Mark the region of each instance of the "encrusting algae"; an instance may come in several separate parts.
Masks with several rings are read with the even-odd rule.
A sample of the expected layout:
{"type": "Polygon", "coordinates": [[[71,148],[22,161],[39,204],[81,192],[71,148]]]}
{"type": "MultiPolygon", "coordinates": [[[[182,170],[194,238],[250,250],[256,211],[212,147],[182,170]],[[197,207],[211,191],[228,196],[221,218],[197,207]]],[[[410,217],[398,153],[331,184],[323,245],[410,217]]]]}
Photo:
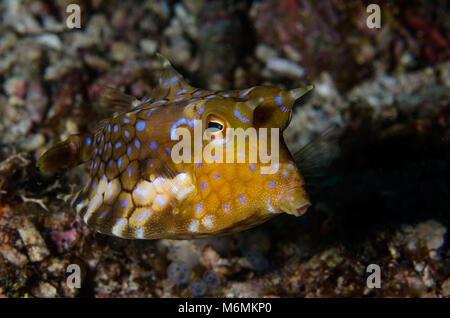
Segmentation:
{"type": "Polygon", "coordinates": [[[237,232],[259,224],[279,213],[284,212],[298,216],[304,213],[310,205],[304,186],[304,181],[284,141],[282,132],[288,126],[294,102],[313,88],[312,86],[286,91],[276,87],[260,86],[238,91],[210,91],[191,87],[171,66],[167,59],[158,55],[164,67],[158,85],[150,97],[138,103],[132,98],[110,90],[109,103],[111,107],[127,109],[100,123],[95,132],[73,135],[50,149],[38,160],[37,165],[43,172],[73,167],[85,162],[90,165],[90,178],[86,186],[77,193],[66,198],[85,222],[99,232],[125,238],[154,239],[160,238],[189,239],[237,232]],[[184,148],[181,157],[186,159],[198,151],[199,140],[195,139],[196,129],[200,129],[200,136],[208,135],[210,139],[200,139],[200,152],[204,154],[207,147],[214,150],[202,160],[173,160],[179,141],[180,128],[185,128],[193,140],[188,149],[184,148]],[[246,132],[244,148],[240,146],[237,135],[230,135],[230,128],[241,128],[246,132]],[[277,161],[252,161],[250,154],[263,152],[266,157],[277,155],[277,161]],[[223,157],[212,146],[227,146],[223,157]],[[270,132],[279,130],[279,134],[260,134],[261,128],[267,128],[270,132]],[[249,128],[254,128],[257,141],[252,143],[249,128]],[[236,162],[228,162],[229,157],[237,158],[236,162]],[[262,150],[263,138],[266,148],[262,150]]]}

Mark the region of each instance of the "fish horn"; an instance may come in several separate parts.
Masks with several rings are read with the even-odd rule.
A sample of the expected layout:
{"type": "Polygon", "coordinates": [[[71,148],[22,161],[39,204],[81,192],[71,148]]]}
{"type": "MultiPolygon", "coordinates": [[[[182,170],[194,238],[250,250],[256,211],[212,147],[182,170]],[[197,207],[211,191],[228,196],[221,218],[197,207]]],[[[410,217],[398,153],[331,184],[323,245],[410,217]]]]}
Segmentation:
{"type": "Polygon", "coordinates": [[[308,85],[308,86],[300,88],[293,89],[289,91],[289,93],[290,97],[294,100],[296,100],[304,95],[310,91],[314,88],[314,85],[308,85]]]}
{"type": "Polygon", "coordinates": [[[163,55],[158,52],[155,53],[155,54],[157,58],[161,63],[164,68],[171,66],[170,61],[163,55]]]}

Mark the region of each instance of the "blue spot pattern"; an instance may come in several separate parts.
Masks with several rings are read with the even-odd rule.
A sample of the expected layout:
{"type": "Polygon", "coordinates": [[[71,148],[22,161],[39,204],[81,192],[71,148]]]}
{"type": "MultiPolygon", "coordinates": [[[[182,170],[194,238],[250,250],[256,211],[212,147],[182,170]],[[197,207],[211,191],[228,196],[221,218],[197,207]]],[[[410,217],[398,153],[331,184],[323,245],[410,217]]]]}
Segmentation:
{"type": "Polygon", "coordinates": [[[253,89],[248,89],[248,90],[240,94],[240,98],[245,98],[252,90],[253,89]]]}
{"type": "Polygon", "coordinates": [[[246,123],[250,122],[250,120],[242,115],[238,109],[235,109],[233,113],[234,113],[235,117],[237,117],[241,122],[246,123]]]}
{"type": "Polygon", "coordinates": [[[143,131],[145,128],[146,124],[147,123],[143,121],[139,121],[136,125],[136,129],[139,131],[143,131]]]}
{"type": "Polygon", "coordinates": [[[281,111],[285,112],[289,112],[289,109],[285,106],[284,105],[282,102],[281,96],[279,95],[278,95],[274,98],[276,105],[277,103],[277,105],[281,110],[281,111]]]}
{"type": "Polygon", "coordinates": [[[177,140],[176,130],[179,126],[183,125],[187,125],[193,128],[194,124],[194,120],[189,120],[184,117],[182,117],[177,120],[177,121],[173,123],[170,129],[170,135],[172,140],[177,140]]]}
{"type": "Polygon", "coordinates": [[[151,103],[150,105],[154,105],[159,103],[163,103],[167,101],[163,99],[164,100],[159,100],[151,103]]]}

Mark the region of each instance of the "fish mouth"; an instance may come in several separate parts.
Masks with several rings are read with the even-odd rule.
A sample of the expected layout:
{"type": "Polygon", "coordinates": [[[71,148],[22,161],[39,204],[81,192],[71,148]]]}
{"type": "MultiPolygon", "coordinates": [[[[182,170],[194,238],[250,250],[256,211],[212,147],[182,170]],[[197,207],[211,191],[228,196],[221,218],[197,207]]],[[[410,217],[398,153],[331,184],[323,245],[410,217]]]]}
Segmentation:
{"type": "Polygon", "coordinates": [[[302,206],[298,207],[295,213],[294,214],[295,216],[299,216],[305,213],[307,210],[311,205],[311,204],[308,200],[308,202],[303,204],[302,206]]]}
{"type": "Polygon", "coordinates": [[[311,205],[311,203],[305,190],[303,187],[296,187],[296,188],[289,190],[286,196],[284,197],[280,207],[286,213],[291,214],[297,216],[303,215],[311,205]]]}

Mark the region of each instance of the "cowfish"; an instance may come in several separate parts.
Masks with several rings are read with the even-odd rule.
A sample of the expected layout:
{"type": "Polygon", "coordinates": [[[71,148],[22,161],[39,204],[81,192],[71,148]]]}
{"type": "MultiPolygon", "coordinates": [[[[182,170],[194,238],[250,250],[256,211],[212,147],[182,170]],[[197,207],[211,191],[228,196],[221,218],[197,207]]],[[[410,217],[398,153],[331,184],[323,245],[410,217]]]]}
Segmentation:
{"type": "MultiPolygon", "coordinates": [[[[192,239],[227,234],[244,230],[262,223],[274,216],[283,212],[297,216],[302,215],[311,204],[308,198],[304,179],[285,143],[282,132],[288,126],[295,101],[312,89],[312,86],[289,90],[271,86],[257,86],[243,90],[213,91],[191,87],[164,56],[157,54],[162,66],[160,81],[149,97],[128,103],[128,109],[113,114],[111,118],[103,120],[94,131],[71,135],[65,141],[57,143],[40,157],[36,165],[44,172],[74,167],[83,163],[89,165],[89,181],[80,191],[65,198],[80,218],[90,227],[101,233],[129,239],[192,239]],[[263,172],[263,163],[246,160],[230,163],[217,160],[210,162],[175,162],[172,158],[172,151],[178,141],[174,137],[177,128],[184,128],[194,134],[194,122],[202,124],[202,128],[215,134],[225,132],[227,128],[239,129],[258,128],[278,129],[278,159],[271,174],[263,172]]],[[[247,150],[244,154],[235,146],[231,150],[238,157],[248,160],[247,150]]],[[[202,150],[216,139],[203,141],[202,150]]],[[[189,150],[184,149],[184,156],[195,151],[194,146],[189,150]]],[[[260,147],[258,143],[243,149],[248,150],[260,147]]],[[[272,143],[269,137],[270,144],[266,152],[270,152],[272,143]]],[[[114,107],[114,97],[110,105],[114,107]]]]}

